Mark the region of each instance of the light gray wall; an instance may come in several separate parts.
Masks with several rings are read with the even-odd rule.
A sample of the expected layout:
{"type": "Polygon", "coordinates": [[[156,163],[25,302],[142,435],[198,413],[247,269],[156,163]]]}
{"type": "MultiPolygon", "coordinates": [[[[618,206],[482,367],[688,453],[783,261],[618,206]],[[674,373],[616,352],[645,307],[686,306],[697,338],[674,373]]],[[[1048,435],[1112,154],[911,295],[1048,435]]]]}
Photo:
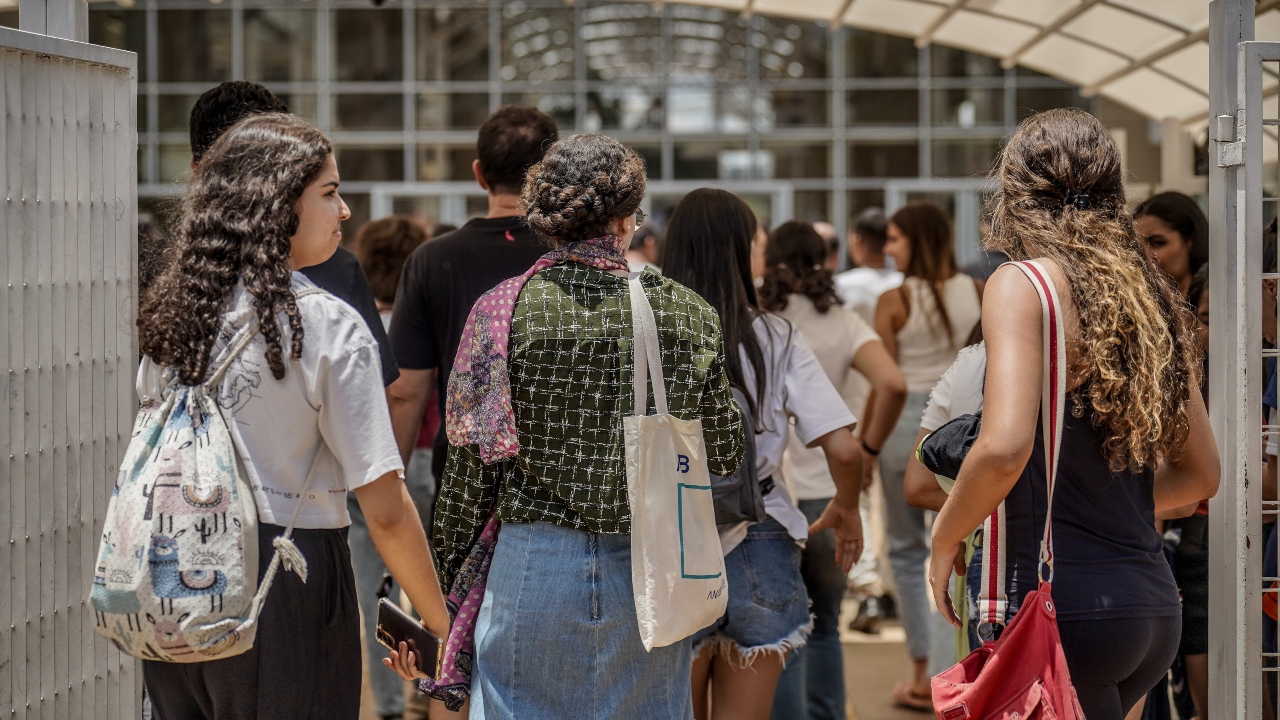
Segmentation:
{"type": "Polygon", "coordinates": [[[141,712],[140,666],[95,634],[88,600],[104,514],[120,457],[129,438],[137,404],[131,388],[138,359],[134,332],[136,259],[136,55],[0,27],[0,188],[4,189],[0,242],[0,390],[6,406],[0,410],[0,635],[0,718],[138,718],[141,712]]]}

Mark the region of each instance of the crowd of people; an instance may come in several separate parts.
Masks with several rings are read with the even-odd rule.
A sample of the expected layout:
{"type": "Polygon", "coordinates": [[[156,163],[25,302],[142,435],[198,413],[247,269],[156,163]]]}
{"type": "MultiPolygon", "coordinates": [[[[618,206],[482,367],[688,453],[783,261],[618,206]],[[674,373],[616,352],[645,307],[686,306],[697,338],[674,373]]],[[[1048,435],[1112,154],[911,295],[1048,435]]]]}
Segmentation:
{"type": "MultiPolygon", "coordinates": [[[[280,576],[263,610],[255,648],[237,657],[188,665],[144,662],[145,685],[158,718],[356,717],[366,669],[380,717],[810,719],[846,717],[841,611],[850,592],[859,600],[853,631],[874,633],[892,616],[903,626],[912,674],[887,691],[900,707],[935,713],[929,679],[1000,632],[975,616],[985,520],[999,507],[1006,516],[1008,617],[1036,584],[1045,507],[1045,450],[1037,430],[1042,394],[1041,306],[1030,280],[1011,265],[960,269],[949,216],[933,202],[911,202],[887,216],[874,207],[852,218],[848,249],[853,269],[836,275],[830,227],[795,219],[767,228],[741,198],[720,189],[693,190],[678,202],[662,230],[644,222],[646,167],[635,151],[605,135],[561,136],[553,118],[532,107],[502,107],[480,127],[473,171],[489,210],[458,228],[431,228],[410,216],[373,220],[343,244],[339,168],[330,142],[259,84],[230,82],[204,94],[191,113],[192,176],[171,238],[150,237],[141,271],[139,396],[160,397],[167,368],[186,384],[202,383],[240,331],[256,323],[256,335],[219,384],[218,395],[259,504],[261,558],[296,509],[294,540],[310,565],[310,577],[280,576]],[[653,307],[670,415],[700,422],[711,475],[749,477],[764,510],[758,517],[718,525],[728,591],[725,615],[684,641],[646,649],[637,627],[623,417],[645,413],[632,389],[632,279],[653,307]],[[406,645],[387,652],[376,643],[377,597],[407,598],[431,634],[452,640],[470,623],[453,686],[427,682],[406,645]],[[948,421],[981,413],[981,429],[953,479],[925,468],[917,448],[948,421]]],[[[1218,486],[1218,461],[1201,390],[1207,344],[1207,223],[1193,199],[1166,192],[1129,209],[1116,145],[1093,116],[1062,109],[1029,117],[1009,141],[994,171],[984,259],[1040,260],[1061,300],[1066,328],[1069,400],[1053,522],[1058,628],[1081,708],[1090,720],[1159,715],[1171,667],[1194,716],[1207,719],[1207,502],[1218,486]]]]}

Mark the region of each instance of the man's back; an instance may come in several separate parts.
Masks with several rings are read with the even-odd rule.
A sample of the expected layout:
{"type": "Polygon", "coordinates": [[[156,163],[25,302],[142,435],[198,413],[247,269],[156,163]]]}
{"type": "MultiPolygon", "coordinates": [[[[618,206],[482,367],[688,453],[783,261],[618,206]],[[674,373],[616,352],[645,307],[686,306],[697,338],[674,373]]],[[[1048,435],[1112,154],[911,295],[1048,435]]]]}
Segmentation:
{"type": "MultiPolygon", "coordinates": [[[[443,416],[447,382],[466,320],[475,301],[483,294],[504,280],[526,272],[549,248],[528,229],[521,217],[475,218],[457,230],[427,242],[416,250],[406,263],[397,295],[390,333],[398,365],[410,370],[437,369],[437,399],[443,416]]],[[[442,430],[436,437],[433,465],[442,469],[447,444],[442,430]]]]}

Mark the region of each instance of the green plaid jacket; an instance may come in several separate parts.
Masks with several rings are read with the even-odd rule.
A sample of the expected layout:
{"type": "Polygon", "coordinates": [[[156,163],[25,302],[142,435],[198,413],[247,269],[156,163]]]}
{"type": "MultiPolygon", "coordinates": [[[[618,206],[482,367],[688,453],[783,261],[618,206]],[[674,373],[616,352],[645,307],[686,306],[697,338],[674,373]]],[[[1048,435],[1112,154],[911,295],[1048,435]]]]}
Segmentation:
{"type": "MultiPolygon", "coordinates": [[[[506,523],[544,521],[589,532],[623,534],[631,532],[624,458],[623,417],[634,413],[631,312],[628,281],[607,272],[574,263],[548,268],[530,279],[520,294],[511,325],[509,357],[513,404],[520,447],[517,458],[485,466],[475,446],[451,447],[436,506],[434,538],[442,586],[447,593],[467,553],[498,502],[500,520],[506,523]]],[[[726,476],[735,473],[743,455],[741,417],[725,375],[722,335],[717,312],[692,290],[650,271],[641,276],[657,320],[670,414],[684,420],[701,419],[710,472],[726,476]]]]}

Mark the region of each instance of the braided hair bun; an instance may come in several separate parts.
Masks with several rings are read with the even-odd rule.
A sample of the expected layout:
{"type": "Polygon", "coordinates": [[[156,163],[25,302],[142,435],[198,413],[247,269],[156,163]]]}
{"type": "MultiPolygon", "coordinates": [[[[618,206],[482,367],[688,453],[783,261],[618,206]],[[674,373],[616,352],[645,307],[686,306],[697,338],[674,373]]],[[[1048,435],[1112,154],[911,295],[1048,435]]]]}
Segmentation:
{"type": "Polygon", "coordinates": [[[611,222],[636,212],[647,189],[644,161],[632,150],[611,137],[595,134],[581,134],[567,137],[553,143],[541,161],[529,168],[521,198],[528,226],[556,245],[608,235],[611,222]]]}

